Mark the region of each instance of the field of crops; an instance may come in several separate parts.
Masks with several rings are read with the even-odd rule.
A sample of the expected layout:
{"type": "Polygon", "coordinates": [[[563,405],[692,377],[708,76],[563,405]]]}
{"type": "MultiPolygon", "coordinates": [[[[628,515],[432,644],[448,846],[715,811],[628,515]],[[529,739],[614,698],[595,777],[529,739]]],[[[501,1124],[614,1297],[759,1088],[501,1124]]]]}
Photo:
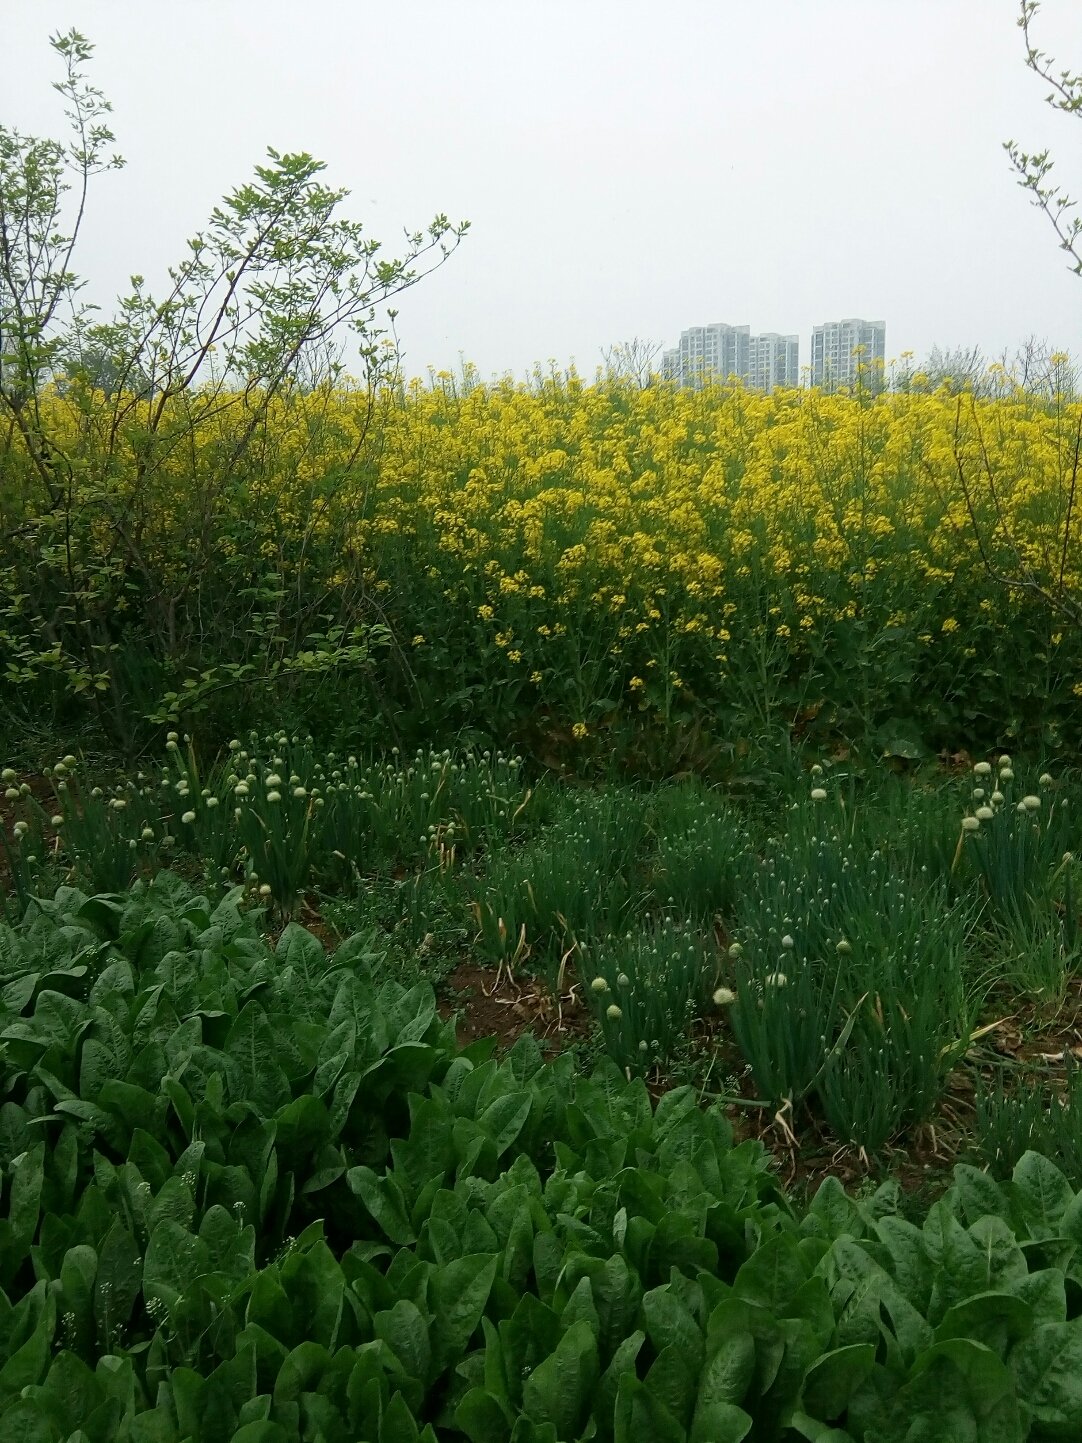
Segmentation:
{"type": "Polygon", "coordinates": [[[737,797],[692,779],[643,786],[570,787],[505,754],[333,755],[304,736],[270,732],[203,759],[187,737],[170,736],[162,763],[101,779],[70,753],[38,775],[4,768],[0,949],[0,1436],[53,1443],[331,1443],[789,1440],[1054,1439],[1082,1428],[1077,1352],[1082,1324],[1082,1086],[1071,1062],[1082,945],[1074,852],[1082,784],[1001,755],[908,777],[848,760],[799,764],[778,796],[737,797]],[[503,1009],[500,1042],[466,1034],[503,1009]],[[780,1176],[809,1180],[789,1202],[780,1176]]]}
{"type": "Polygon", "coordinates": [[[353,392],[283,393],[247,438],[242,400],[216,410],[190,393],[151,435],[140,399],[45,394],[71,487],[46,505],[14,431],[0,460],[0,712],[9,740],[0,786],[0,1438],[39,1443],[652,1443],[922,1443],[1070,1438],[1082,1433],[1082,1074],[1078,1073],[1082,922],[1078,896],[1082,663],[1075,501],[1082,405],[1002,388],[1002,395],[697,392],[537,375],[528,386],[434,383],[363,404],[353,392]]]}
{"type": "Polygon", "coordinates": [[[0,547],[0,664],[18,688],[21,726],[52,714],[67,735],[83,717],[129,744],[156,720],[228,736],[239,717],[283,714],[326,734],[347,711],[342,741],[419,743],[468,731],[568,765],[613,758],[660,775],[687,758],[699,766],[736,741],[793,731],[821,739],[854,738],[909,757],[964,746],[1077,744],[1082,631],[1070,622],[1080,587],[1074,496],[1082,405],[1012,390],[984,399],[914,390],[873,395],[584,385],[572,374],[492,387],[446,377],[374,400],[341,390],[279,396],[251,436],[244,401],[187,397],[148,438],[145,401],[46,397],[74,479],[67,503],[47,505],[15,432],[3,457],[0,547]]]}

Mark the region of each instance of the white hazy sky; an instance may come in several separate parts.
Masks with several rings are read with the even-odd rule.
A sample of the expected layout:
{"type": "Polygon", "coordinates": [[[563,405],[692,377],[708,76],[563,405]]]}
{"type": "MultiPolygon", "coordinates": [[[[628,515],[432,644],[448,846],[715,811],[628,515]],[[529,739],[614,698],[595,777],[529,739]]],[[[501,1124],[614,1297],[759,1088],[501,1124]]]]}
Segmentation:
{"type": "MultiPolygon", "coordinates": [[[[799,334],[804,364],[813,323],[853,315],[886,320],[888,354],[975,343],[992,356],[1034,334],[1081,354],[1082,280],[1069,274],[1049,225],[1016,186],[1001,141],[1056,153],[1058,179],[1082,193],[1082,119],[1056,114],[1041,102],[1047,87],[1025,68],[1016,0],[670,0],[414,0],[408,4],[350,0],[0,0],[0,122],[36,133],[60,133],[62,105],[48,85],[60,73],[47,36],[75,25],[97,46],[90,76],[113,101],[116,137],[128,167],[95,183],[78,269],[105,303],[138,271],[156,286],[221,194],[247,179],[267,148],[308,151],[328,163],[327,182],[351,188],[347,207],[393,255],[403,227],[420,228],[439,210],[473,225],[448,265],[401,300],[398,327],[409,374],[472,360],[486,377],[553,359],[591,373],[604,345],[637,335],[670,345],[683,327],[716,320],[799,334]]],[[[1065,68],[1082,70],[1082,7],[1074,0],[1045,0],[1034,32],[1065,68]]]]}

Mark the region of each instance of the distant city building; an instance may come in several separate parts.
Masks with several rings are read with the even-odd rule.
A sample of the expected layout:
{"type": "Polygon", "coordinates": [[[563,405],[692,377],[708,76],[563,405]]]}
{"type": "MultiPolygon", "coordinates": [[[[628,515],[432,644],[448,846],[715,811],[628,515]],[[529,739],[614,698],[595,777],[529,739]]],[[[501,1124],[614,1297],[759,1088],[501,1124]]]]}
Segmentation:
{"type": "Polygon", "coordinates": [[[662,358],[662,375],[683,385],[699,387],[710,379],[724,381],[734,377],[749,385],[769,390],[778,385],[799,385],[798,338],[774,333],[752,336],[749,326],[733,326],[722,322],[683,330],[677,346],[664,352],[662,358]]]}
{"type": "Polygon", "coordinates": [[[811,378],[813,386],[831,387],[865,382],[870,389],[879,389],[883,383],[885,359],[885,323],[881,321],[866,321],[856,317],[815,326],[812,333],[811,378]]]}
{"type": "Polygon", "coordinates": [[[800,384],[799,363],[799,342],[797,336],[774,333],[765,333],[750,338],[747,382],[751,387],[768,392],[777,387],[795,387],[800,384]]]}
{"type": "Polygon", "coordinates": [[[745,379],[747,374],[750,337],[750,326],[732,326],[725,323],[713,323],[708,325],[689,328],[681,333],[678,345],[663,355],[663,373],[684,385],[701,386],[708,380],[727,380],[731,375],[745,379]]]}

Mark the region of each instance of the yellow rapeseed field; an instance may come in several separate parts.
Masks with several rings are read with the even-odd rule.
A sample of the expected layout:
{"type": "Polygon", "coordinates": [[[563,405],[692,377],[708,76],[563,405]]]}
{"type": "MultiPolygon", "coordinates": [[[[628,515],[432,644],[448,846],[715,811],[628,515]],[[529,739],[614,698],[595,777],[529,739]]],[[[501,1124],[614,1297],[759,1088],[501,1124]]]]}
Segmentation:
{"type": "MultiPolygon", "coordinates": [[[[551,729],[581,742],[620,719],[686,724],[697,715],[820,715],[945,739],[970,725],[1018,729],[1036,709],[1065,708],[1082,680],[1078,639],[1055,603],[1082,596],[1082,565],[1072,504],[1082,404],[1060,397],[1037,399],[1002,382],[999,396],[979,399],[917,389],[873,395],[794,390],[765,395],[727,384],[695,389],[583,381],[573,373],[484,386],[437,376],[375,401],[346,390],[277,398],[241,456],[232,445],[246,423],[243,403],[199,417],[197,404],[167,421],[140,468],[138,405],[129,411],[105,481],[93,474],[104,444],[93,408],[53,396],[54,428],[93,486],[106,486],[138,534],[142,565],[174,586],[200,557],[232,591],[261,569],[333,595],[347,589],[393,628],[423,702],[438,710],[452,691],[475,687],[473,705],[498,715],[545,716],[551,729]]],[[[109,508],[97,508],[83,531],[84,557],[118,553],[109,508]]],[[[34,511],[29,489],[18,504],[34,511]]]]}

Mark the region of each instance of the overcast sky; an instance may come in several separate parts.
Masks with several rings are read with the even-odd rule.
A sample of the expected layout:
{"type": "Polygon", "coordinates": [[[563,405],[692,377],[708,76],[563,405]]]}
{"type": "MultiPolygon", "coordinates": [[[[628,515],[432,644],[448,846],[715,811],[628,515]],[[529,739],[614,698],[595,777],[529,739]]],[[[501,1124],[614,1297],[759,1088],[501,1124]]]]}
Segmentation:
{"type": "MultiPolygon", "coordinates": [[[[977,343],[991,356],[1033,334],[1081,355],[1082,280],[1069,274],[1050,227],[1014,183],[1002,140],[1058,155],[1057,177],[1082,194],[1082,118],[1059,115],[1041,103],[1047,87],[1025,68],[1016,0],[649,0],[380,0],[0,0],[0,123],[43,134],[61,130],[61,102],[48,86],[60,73],[47,36],[76,25],[97,47],[90,75],[114,102],[114,128],[128,167],[96,182],[77,269],[92,280],[93,299],[106,302],[138,271],[156,286],[221,194],[246,180],[267,149],[308,151],[328,163],[327,181],[351,188],[348,207],[392,253],[403,227],[420,228],[438,211],[472,222],[469,236],[444,268],[401,300],[398,326],[408,373],[457,365],[461,354],[489,376],[553,359],[591,373],[605,345],[637,336],[672,345],[682,328],[716,320],[799,334],[804,365],[814,323],[853,315],[887,322],[887,354],[977,343]]],[[[1072,70],[1082,70],[1082,7],[1074,0],[1045,0],[1034,30],[1039,44],[1072,70]]]]}

